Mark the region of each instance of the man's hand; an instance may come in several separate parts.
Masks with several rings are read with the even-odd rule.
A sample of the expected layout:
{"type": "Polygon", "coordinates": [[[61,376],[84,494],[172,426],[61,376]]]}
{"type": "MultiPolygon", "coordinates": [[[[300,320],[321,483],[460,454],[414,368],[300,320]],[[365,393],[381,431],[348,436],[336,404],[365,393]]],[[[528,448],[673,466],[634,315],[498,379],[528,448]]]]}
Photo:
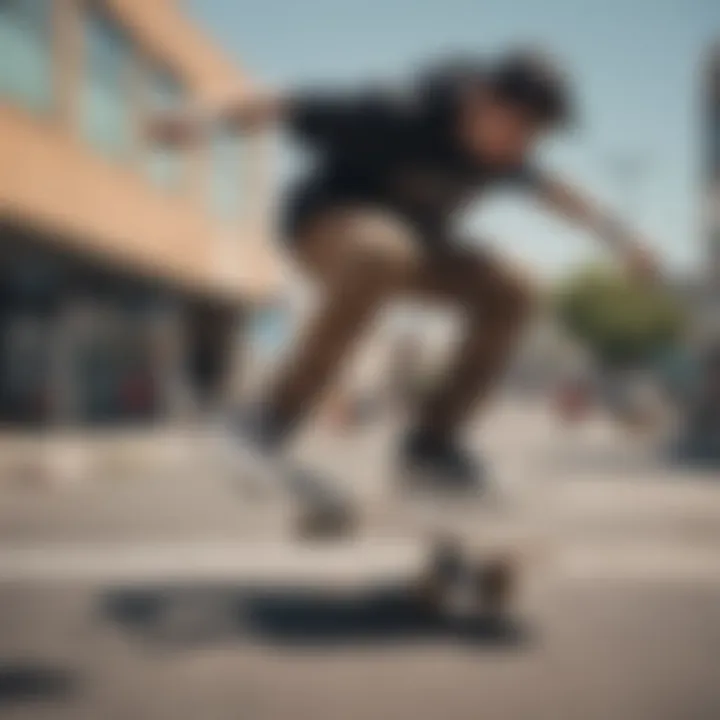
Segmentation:
{"type": "Polygon", "coordinates": [[[638,280],[647,283],[655,283],[662,280],[662,269],[655,254],[650,251],[646,245],[633,245],[627,250],[625,258],[626,265],[631,275],[638,280]]]}

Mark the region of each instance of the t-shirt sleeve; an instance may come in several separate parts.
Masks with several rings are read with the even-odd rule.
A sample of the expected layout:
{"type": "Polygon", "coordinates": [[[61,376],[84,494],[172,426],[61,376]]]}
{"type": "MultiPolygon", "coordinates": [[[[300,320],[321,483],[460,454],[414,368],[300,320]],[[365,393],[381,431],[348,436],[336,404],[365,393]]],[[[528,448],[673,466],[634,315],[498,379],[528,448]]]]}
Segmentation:
{"type": "Polygon", "coordinates": [[[434,118],[439,122],[450,122],[457,111],[459,102],[464,90],[469,86],[475,86],[482,79],[484,70],[482,64],[474,58],[454,58],[425,69],[419,75],[416,85],[419,102],[426,117],[434,118]]]}
{"type": "Polygon", "coordinates": [[[286,129],[299,141],[317,148],[332,149],[351,145],[355,151],[372,152],[378,142],[388,143],[401,134],[403,125],[411,117],[413,110],[405,101],[402,95],[385,89],[369,89],[354,93],[312,92],[301,92],[290,98],[286,118],[286,129]]]}
{"type": "Polygon", "coordinates": [[[330,89],[301,91],[289,97],[286,118],[286,127],[295,138],[306,144],[329,147],[350,143],[371,149],[374,142],[380,141],[385,145],[392,145],[394,141],[402,143],[403,135],[408,128],[436,119],[441,123],[452,115],[463,83],[477,80],[478,74],[477,64],[466,61],[455,60],[436,65],[421,72],[412,80],[398,86],[373,86],[349,92],[334,92],[330,89]]]}

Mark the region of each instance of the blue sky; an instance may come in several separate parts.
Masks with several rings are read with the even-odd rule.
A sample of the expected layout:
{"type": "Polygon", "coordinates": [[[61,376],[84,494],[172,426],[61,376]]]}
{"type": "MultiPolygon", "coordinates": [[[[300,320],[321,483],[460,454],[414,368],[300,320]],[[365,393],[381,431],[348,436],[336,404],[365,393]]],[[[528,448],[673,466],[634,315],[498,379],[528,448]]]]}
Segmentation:
{"type": "MultiPolygon", "coordinates": [[[[675,267],[690,268],[701,260],[700,212],[700,67],[702,52],[713,39],[720,39],[720,0],[364,0],[189,0],[188,9],[235,58],[258,77],[278,86],[324,82],[358,81],[404,75],[419,63],[448,52],[492,51],[527,41],[541,43],[567,62],[578,87],[583,123],[582,130],[547,147],[547,166],[584,185],[604,203],[621,209],[636,222],[657,248],[675,267]],[[631,195],[619,185],[611,168],[618,157],[637,158],[644,169],[631,195]]],[[[470,227],[545,274],[555,274],[594,254],[594,243],[584,235],[541,213],[521,196],[486,197],[467,221],[470,227]]],[[[292,164],[292,156],[286,152],[281,173],[292,164]]]]}

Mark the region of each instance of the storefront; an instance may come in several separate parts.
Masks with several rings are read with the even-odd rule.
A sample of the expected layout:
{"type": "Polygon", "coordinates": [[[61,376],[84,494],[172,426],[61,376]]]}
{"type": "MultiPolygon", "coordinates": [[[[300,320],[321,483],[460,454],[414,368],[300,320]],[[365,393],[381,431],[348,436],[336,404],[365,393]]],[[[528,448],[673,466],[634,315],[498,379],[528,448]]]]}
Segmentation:
{"type": "Polygon", "coordinates": [[[6,226],[0,229],[0,422],[6,424],[96,424],[144,422],[171,416],[212,401],[228,370],[240,320],[238,310],[135,275],[52,250],[47,238],[33,237],[27,232],[6,226]]]}

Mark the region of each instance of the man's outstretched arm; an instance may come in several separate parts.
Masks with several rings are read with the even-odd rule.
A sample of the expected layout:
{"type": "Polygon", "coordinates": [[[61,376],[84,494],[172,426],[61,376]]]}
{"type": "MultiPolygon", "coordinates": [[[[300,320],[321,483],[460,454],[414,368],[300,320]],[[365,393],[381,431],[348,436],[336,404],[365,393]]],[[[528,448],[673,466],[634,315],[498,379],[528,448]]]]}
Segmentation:
{"type": "Polygon", "coordinates": [[[370,88],[359,92],[347,93],[330,92],[300,92],[284,93],[261,91],[236,93],[219,102],[160,113],[149,122],[149,135],[159,142],[179,145],[193,142],[214,127],[222,127],[234,133],[250,132],[278,125],[286,129],[303,142],[328,146],[350,143],[355,149],[362,148],[367,152],[375,150],[372,140],[380,135],[391,137],[401,131],[405,120],[413,108],[398,101],[397,96],[380,88],[370,88]]]}
{"type": "Polygon", "coordinates": [[[647,243],[639,235],[628,228],[613,215],[603,210],[583,193],[567,183],[554,178],[543,177],[535,186],[540,200],[552,211],[585,228],[597,237],[616,255],[626,264],[635,275],[647,279],[656,279],[659,273],[659,267],[647,243]]]}

